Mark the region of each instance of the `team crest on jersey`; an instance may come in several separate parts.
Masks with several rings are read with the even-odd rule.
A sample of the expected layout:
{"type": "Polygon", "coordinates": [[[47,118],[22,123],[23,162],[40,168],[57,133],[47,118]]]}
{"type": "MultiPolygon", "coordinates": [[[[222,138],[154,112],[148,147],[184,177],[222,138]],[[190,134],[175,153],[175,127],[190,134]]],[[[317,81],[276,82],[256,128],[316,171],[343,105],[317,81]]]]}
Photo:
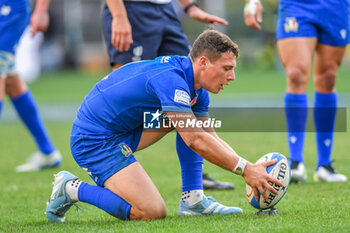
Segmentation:
{"type": "Polygon", "coordinates": [[[176,89],[175,91],[174,100],[176,102],[182,103],[188,105],[190,105],[191,101],[191,99],[189,95],[186,91],[176,89]]]}
{"type": "Polygon", "coordinates": [[[297,21],[295,17],[288,17],[287,16],[286,21],[284,25],[284,28],[286,33],[291,32],[297,32],[298,30],[298,26],[299,26],[297,21]]]}
{"type": "Polygon", "coordinates": [[[132,150],[124,143],[120,143],[119,145],[121,148],[122,153],[126,156],[124,157],[127,157],[131,155],[132,154],[132,150]]]}

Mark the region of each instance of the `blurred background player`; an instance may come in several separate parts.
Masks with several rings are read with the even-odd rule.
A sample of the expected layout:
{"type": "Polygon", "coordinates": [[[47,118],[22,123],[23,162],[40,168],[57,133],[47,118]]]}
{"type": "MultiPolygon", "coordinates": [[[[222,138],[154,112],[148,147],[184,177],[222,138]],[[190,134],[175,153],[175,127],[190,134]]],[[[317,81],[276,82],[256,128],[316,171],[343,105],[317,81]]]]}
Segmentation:
{"type": "MultiPolygon", "coordinates": [[[[159,56],[172,55],[188,56],[190,46],[186,36],[181,28],[181,24],[174,10],[171,0],[153,0],[137,1],[129,0],[125,1],[121,0],[106,0],[106,4],[103,13],[103,24],[105,40],[108,48],[108,52],[111,66],[116,69],[127,63],[135,61],[153,59],[159,56]]],[[[185,11],[191,18],[210,24],[217,25],[228,25],[227,21],[214,15],[211,15],[201,10],[196,3],[191,0],[179,0],[185,11]]],[[[225,182],[217,181],[213,179],[206,174],[202,176],[204,188],[221,190],[228,189],[233,189],[235,185],[225,182]]],[[[180,155],[180,161],[182,172],[183,183],[186,184],[185,180],[194,175],[186,173],[186,163],[180,155]]],[[[187,149],[181,140],[177,145],[178,151],[182,151],[185,157],[195,152],[187,149]]]]}
{"type": "MultiPolygon", "coordinates": [[[[331,158],[337,103],[337,95],[335,88],[336,76],[344,55],[346,46],[350,40],[350,0],[340,0],[330,1],[324,0],[310,1],[280,0],[279,5],[276,29],[277,48],[287,76],[287,88],[284,100],[288,132],[288,138],[291,166],[291,180],[297,182],[305,182],[306,177],[303,154],[304,140],[308,108],[306,91],[311,71],[312,59],[314,60],[313,73],[315,89],[314,106],[313,110],[317,147],[317,166],[314,175],[314,181],[335,182],[347,182],[347,177],[336,172],[333,167],[331,158]]],[[[260,24],[262,20],[262,7],[259,0],[251,0],[246,2],[245,13],[245,21],[247,25],[256,29],[261,29],[260,24]]]]}
{"type": "MultiPolygon", "coordinates": [[[[165,56],[152,60],[130,63],[114,71],[98,82],[85,98],[74,120],[71,137],[71,148],[75,161],[87,172],[98,186],[83,182],[69,172],[62,171],[55,175],[53,190],[45,213],[49,221],[64,222],[65,214],[74,203],[78,201],[89,203],[122,220],[147,220],[164,218],[167,212],[164,200],[151,179],[133,154],[155,143],[172,130],[172,128],[146,128],[143,117],[148,111],[154,120],[159,119],[161,109],[169,120],[176,124],[177,136],[176,141],[182,140],[189,151],[196,151],[196,154],[187,154],[188,172],[199,170],[201,178],[203,158],[226,170],[242,176],[254,191],[254,195],[258,195],[258,189],[266,202],[268,198],[264,188],[276,193],[270,182],[282,185],[278,180],[267,174],[266,167],[275,163],[277,160],[253,164],[242,158],[225,142],[216,134],[214,127],[181,127],[181,122],[210,120],[208,112],[209,106],[209,92],[216,94],[236,78],[234,71],[239,51],[238,47],[228,36],[213,30],[205,30],[194,43],[189,56],[165,56]],[[194,99],[198,100],[192,105],[194,99]]],[[[193,192],[194,196],[180,200],[179,216],[204,215],[222,215],[243,213],[240,208],[224,206],[211,197],[205,197],[203,190],[199,188],[187,191],[189,197],[193,192]]]]}
{"type": "Polygon", "coordinates": [[[25,0],[0,0],[0,72],[1,76],[0,81],[0,112],[2,107],[5,93],[10,97],[11,101],[20,117],[32,135],[38,147],[38,151],[31,156],[26,163],[17,167],[15,171],[20,172],[39,170],[45,168],[55,167],[61,164],[62,159],[60,153],[56,150],[47,133],[39,114],[36,104],[32,95],[26,84],[20,78],[15,69],[14,58],[15,48],[23,32],[28,24],[29,20],[32,26],[32,36],[38,31],[42,31],[47,29],[49,21],[48,14],[49,0],[38,0],[34,11],[30,19],[30,10],[29,1],[25,0]]]}

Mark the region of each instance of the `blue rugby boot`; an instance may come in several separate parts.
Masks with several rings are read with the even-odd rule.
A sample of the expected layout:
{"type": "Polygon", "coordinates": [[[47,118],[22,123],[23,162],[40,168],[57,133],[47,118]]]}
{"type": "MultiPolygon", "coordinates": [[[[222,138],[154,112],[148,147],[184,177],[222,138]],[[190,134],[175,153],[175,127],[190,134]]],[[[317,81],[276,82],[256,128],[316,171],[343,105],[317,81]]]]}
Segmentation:
{"type": "Polygon", "coordinates": [[[62,222],[66,221],[65,220],[65,214],[69,209],[76,201],[73,201],[66,192],[66,183],[71,180],[77,180],[78,178],[72,174],[66,171],[62,171],[57,174],[53,176],[55,177],[53,184],[53,190],[49,201],[47,204],[46,212],[45,213],[49,221],[62,222]]]}
{"type": "Polygon", "coordinates": [[[236,207],[228,207],[221,204],[217,202],[214,198],[209,196],[209,197],[204,196],[203,200],[191,206],[186,205],[183,201],[184,200],[180,200],[179,213],[180,216],[202,215],[214,215],[218,214],[223,215],[234,214],[243,213],[243,209],[236,207]]]}

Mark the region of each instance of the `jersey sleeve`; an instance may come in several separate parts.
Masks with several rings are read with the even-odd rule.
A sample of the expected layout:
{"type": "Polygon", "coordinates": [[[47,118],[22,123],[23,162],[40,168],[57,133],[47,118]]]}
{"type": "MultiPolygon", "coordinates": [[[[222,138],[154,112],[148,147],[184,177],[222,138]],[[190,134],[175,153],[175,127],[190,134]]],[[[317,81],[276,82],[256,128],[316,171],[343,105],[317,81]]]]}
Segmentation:
{"type": "Polygon", "coordinates": [[[147,89],[150,93],[158,98],[162,107],[162,111],[183,112],[187,112],[192,113],[190,102],[191,102],[189,87],[188,86],[181,76],[181,72],[174,70],[169,70],[159,74],[154,77],[150,78],[146,85],[147,85],[147,89]]]}
{"type": "Polygon", "coordinates": [[[209,117],[208,108],[209,110],[209,105],[210,101],[208,91],[205,90],[205,89],[196,90],[198,95],[196,101],[192,107],[192,110],[195,116],[198,117],[209,117]]]}

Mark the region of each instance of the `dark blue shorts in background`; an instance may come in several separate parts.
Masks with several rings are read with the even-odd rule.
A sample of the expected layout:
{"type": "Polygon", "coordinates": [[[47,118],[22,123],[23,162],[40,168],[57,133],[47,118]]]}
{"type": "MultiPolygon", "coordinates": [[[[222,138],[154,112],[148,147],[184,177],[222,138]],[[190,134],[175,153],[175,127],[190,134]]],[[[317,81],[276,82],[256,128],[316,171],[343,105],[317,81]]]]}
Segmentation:
{"type": "Polygon", "coordinates": [[[118,64],[124,64],[135,61],[144,60],[150,60],[159,56],[170,55],[174,55],[187,56],[189,52],[189,43],[181,27],[181,23],[179,21],[171,3],[167,4],[156,4],[145,2],[124,2],[132,29],[133,43],[128,52],[119,52],[111,43],[111,31],[112,17],[106,5],[103,11],[103,25],[104,33],[111,65],[118,64]]]}

